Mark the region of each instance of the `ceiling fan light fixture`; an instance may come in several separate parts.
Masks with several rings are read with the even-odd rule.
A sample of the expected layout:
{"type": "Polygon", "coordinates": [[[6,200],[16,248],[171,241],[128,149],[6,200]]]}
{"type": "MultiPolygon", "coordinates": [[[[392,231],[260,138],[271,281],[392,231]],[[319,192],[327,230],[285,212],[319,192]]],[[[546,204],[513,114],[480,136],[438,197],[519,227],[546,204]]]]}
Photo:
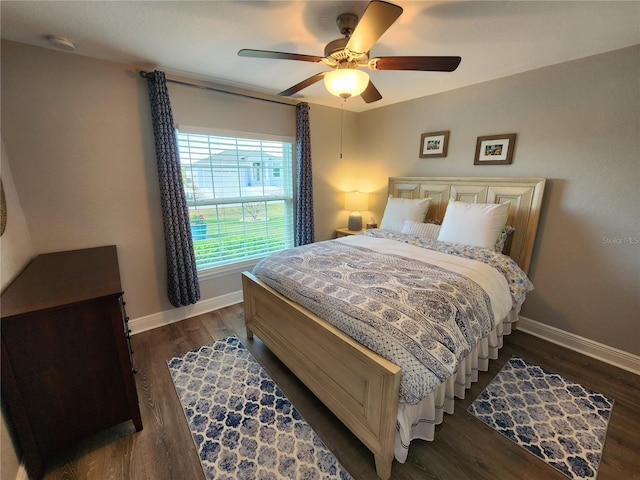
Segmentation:
{"type": "Polygon", "coordinates": [[[333,95],[345,99],[360,95],[365,103],[371,103],[381,100],[382,96],[366,73],[358,70],[367,66],[369,70],[434,71],[453,72],[461,62],[461,56],[395,56],[370,58],[370,50],[380,38],[399,17],[403,11],[402,7],[383,0],[370,0],[364,12],[360,17],[352,13],[345,13],[338,16],[336,22],[340,31],[345,37],[330,42],[325,46],[324,57],[266,50],[243,49],[238,52],[239,56],[271,59],[304,61],[323,65],[333,70],[318,73],[279,93],[278,96],[291,96],[323,79],[327,90],[333,95]]]}
{"type": "Polygon", "coordinates": [[[367,87],[369,83],[369,77],[367,73],[363,71],[349,68],[350,69],[337,69],[327,73],[324,77],[325,88],[332,94],[346,100],[347,98],[360,95],[367,87]]]}

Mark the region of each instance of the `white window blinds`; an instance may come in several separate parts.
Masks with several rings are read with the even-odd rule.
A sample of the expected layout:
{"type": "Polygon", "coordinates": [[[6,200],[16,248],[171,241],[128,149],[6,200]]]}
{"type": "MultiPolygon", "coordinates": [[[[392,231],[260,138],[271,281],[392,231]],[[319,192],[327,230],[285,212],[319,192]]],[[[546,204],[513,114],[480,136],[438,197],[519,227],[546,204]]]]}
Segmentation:
{"type": "Polygon", "coordinates": [[[177,140],[185,193],[190,210],[191,228],[198,271],[251,259],[258,258],[293,245],[293,202],[292,139],[281,139],[244,133],[236,135],[208,133],[196,128],[179,126],[177,133],[177,140]]]}

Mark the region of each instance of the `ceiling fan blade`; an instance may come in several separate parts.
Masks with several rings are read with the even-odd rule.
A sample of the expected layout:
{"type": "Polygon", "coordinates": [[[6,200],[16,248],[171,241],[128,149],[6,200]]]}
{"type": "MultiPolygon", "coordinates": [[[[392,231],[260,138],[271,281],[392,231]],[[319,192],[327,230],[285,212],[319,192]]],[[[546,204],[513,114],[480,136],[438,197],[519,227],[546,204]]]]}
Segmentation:
{"type": "Polygon", "coordinates": [[[370,80],[368,85],[366,89],[361,94],[362,99],[367,103],[372,103],[382,99],[382,95],[380,93],[374,85],[372,81],[370,80]]]}
{"type": "Polygon", "coordinates": [[[371,66],[372,70],[405,70],[428,71],[435,71],[452,72],[457,68],[461,61],[461,57],[457,56],[398,56],[396,57],[383,57],[372,59],[371,66]]]}
{"type": "Polygon", "coordinates": [[[375,0],[370,2],[350,37],[346,47],[349,50],[356,53],[367,53],[377,41],[396,20],[402,14],[403,10],[401,7],[390,3],[375,0]]]}
{"type": "Polygon", "coordinates": [[[324,58],[319,56],[299,54],[264,50],[242,49],[238,51],[238,56],[245,57],[261,58],[276,59],[293,60],[311,62],[321,62],[324,58]]]}
{"type": "Polygon", "coordinates": [[[327,72],[321,72],[308,78],[284,91],[278,93],[278,96],[290,96],[307,87],[312,85],[317,82],[323,79],[327,72]]]}

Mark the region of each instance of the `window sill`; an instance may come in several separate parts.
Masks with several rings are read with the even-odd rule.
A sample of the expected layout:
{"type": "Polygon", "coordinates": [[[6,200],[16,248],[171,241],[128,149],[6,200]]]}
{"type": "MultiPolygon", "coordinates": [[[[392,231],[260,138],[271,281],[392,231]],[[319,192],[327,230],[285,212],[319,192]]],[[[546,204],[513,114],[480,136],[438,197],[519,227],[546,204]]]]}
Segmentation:
{"type": "Polygon", "coordinates": [[[199,281],[204,281],[209,280],[242,272],[248,270],[252,270],[253,268],[263,257],[258,258],[254,258],[240,262],[222,266],[207,269],[198,272],[198,277],[199,281]]]}

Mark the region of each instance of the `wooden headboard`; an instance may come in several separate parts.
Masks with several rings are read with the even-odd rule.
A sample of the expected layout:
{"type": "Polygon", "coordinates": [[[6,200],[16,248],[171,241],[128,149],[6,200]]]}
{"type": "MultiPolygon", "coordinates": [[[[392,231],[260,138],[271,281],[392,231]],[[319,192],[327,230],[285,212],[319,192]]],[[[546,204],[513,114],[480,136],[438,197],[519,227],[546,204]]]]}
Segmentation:
{"type": "Polygon", "coordinates": [[[415,199],[420,198],[432,198],[427,215],[427,221],[442,222],[449,199],[473,203],[498,203],[511,202],[507,224],[515,228],[511,244],[510,255],[526,273],[528,273],[537,230],[546,178],[513,177],[389,177],[388,193],[394,197],[415,199]]]}

